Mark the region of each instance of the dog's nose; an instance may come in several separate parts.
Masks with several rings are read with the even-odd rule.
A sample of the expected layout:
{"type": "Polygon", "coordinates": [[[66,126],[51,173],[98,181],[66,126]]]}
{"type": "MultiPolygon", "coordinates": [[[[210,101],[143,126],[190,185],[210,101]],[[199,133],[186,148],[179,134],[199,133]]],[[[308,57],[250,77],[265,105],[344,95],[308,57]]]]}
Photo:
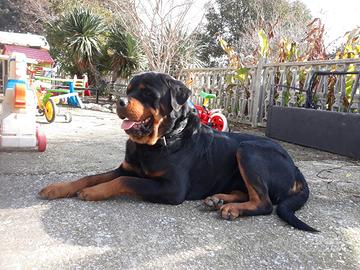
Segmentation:
{"type": "Polygon", "coordinates": [[[128,98],[127,97],[123,97],[119,99],[119,106],[122,107],[126,107],[128,104],[128,98]]]}

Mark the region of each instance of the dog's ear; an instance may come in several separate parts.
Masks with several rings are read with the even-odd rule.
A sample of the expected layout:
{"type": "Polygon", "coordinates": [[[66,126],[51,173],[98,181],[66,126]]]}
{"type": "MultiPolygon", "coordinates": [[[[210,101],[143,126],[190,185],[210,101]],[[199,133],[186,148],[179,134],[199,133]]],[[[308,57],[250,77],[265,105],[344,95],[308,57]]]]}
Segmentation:
{"type": "Polygon", "coordinates": [[[182,82],[174,79],[170,79],[169,82],[170,89],[171,103],[172,110],[179,111],[182,106],[186,103],[192,92],[182,82]]]}

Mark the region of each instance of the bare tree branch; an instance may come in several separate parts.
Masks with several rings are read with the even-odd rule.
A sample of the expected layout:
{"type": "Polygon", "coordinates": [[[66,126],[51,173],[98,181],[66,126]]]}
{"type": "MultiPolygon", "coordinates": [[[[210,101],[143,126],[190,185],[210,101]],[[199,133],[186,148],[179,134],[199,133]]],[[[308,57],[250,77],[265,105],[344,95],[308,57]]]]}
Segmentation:
{"type": "Polygon", "coordinates": [[[188,30],[188,23],[191,22],[190,13],[191,8],[194,2],[193,0],[185,0],[181,2],[170,0],[129,0],[121,1],[113,0],[113,6],[115,6],[117,16],[121,21],[127,31],[135,37],[139,42],[147,61],[148,67],[151,70],[163,72],[174,72],[174,65],[182,67],[192,60],[190,55],[184,47],[184,43],[194,42],[187,38],[192,34],[188,30]],[[176,56],[182,51],[184,57],[189,57],[186,60],[176,56]]]}

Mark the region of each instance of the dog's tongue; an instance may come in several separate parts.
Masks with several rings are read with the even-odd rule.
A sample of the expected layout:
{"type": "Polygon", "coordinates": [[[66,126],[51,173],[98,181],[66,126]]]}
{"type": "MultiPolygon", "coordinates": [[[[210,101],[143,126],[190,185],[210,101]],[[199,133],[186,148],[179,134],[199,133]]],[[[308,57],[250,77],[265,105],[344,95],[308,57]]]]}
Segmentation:
{"type": "Polygon", "coordinates": [[[121,127],[122,129],[127,130],[131,128],[136,122],[129,120],[123,120],[121,127]]]}

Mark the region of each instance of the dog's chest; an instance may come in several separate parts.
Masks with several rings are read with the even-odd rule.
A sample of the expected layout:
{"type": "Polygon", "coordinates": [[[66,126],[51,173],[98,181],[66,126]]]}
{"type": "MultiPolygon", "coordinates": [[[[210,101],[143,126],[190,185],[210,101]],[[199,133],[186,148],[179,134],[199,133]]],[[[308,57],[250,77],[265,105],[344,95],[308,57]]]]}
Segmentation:
{"type": "Polygon", "coordinates": [[[167,158],[161,155],[157,154],[155,155],[151,153],[141,153],[138,157],[138,162],[140,169],[139,167],[141,174],[145,177],[159,177],[165,174],[165,170],[167,169],[164,161],[167,161],[167,158]]]}

